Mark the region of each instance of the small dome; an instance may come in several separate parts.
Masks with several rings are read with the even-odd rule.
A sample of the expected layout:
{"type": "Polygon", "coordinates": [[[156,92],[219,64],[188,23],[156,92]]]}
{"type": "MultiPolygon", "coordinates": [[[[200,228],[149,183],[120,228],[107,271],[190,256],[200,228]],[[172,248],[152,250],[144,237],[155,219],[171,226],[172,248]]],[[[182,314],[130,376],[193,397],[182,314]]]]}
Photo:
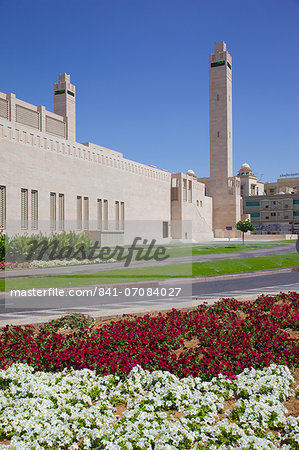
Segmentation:
{"type": "Polygon", "coordinates": [[[253,172],[248,163],[244,162],[246,163],[243,163],[243,164],[239,170],[239,175],[252,175],[253,172]]]}
{"type": "Polygon", "coordinates": [[[191,169],[190,168],[187,172],[187,175],[194,176],[195,177],[196,176],[193,170],[191,169]]]}
{"type": "Polygon", "coordinates": [[[241,169],[246,169],[249,170],[247,169],[251,170],[251,169],[248,163],[244,162],[246,163],[243,163],[242,167],[241,165],[241,169]]]}

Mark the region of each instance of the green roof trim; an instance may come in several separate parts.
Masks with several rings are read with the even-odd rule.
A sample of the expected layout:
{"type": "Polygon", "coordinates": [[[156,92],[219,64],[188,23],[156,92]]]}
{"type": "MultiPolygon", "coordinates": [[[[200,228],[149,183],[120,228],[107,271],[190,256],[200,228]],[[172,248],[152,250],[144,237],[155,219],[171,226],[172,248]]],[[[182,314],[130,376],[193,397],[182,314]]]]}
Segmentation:
{"type": "Polygon", "coordinates": [[[219,61],[211,63],[211,67],[216,67],[225,65],[225,61],[219,61]]]}
{"type": "Polygon", "coordinates": [[[260,202],[258,201],[246,201],[245,206],[251,207],[256,206],[260,206],[260,202]]]}

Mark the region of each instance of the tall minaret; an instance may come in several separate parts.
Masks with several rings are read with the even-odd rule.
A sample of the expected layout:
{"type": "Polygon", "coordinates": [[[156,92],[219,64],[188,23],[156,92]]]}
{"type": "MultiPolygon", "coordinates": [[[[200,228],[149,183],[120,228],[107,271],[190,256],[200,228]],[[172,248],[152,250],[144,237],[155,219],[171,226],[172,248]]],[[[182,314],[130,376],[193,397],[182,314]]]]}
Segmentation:
{"type": "Polygon", "coordinates": [[[210,134],[210,176],[213,178],[221,179],[233,176],[232,159],[232,60],[231,56],[226,50],[226,43],[223,41],[219,43],[215,43],[214,49],[214,53],[209,55],[209,112],[210,134]]]}
{"type": "Polygon", "coordinates": [[[240,179],[237,177],[233,177],[232,149],[232,60],[230,55],[226,50],[226,45],[223,41],[219,43],[215,43],[214,53],[209,55],[209,86],[210,154],[210,177],[197,179],[205,184],[207,193],[213,200],[213,228],[215,237],[223,238],[228,236],[227,226],[231,232],[230,236],[238,237],[238,233],[235,226],[241,217],[240,179]]]}
{"type": "Polygon", "coordinates": [[[75,142],[76,138],[76,123],[75,100],[75,86],[70,83],[70,75],[65,74],[59,74],[59,82],[54,84],[54,113],[62,116],[67,118],[67,139],[75,142]]]}

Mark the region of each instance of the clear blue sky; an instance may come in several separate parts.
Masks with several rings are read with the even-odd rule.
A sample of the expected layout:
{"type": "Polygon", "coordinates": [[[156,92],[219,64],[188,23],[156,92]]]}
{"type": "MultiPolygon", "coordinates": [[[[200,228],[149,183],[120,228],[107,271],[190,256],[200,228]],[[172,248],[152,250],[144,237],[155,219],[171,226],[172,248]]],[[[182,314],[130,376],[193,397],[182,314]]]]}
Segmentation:
{"type": "Polygon", "coordinates": [[[1,57],[0,92],[15,92],[18,98],[53,110],[53,83],[57,81],[58,73],[68,72],[77,89],[77,140],[81,142],[90,141],[123,152],[127,158],[176,172],[192,168],[198,176],[209,176],[208,70],[208,55],[213,52],[214,42],[225,40],[233,59],[233,145],[235,174],[245,160],[251,165],[256,175],[263,176],[264,181],[274,180],[282,173],[299,172],[298,68],[299,54],[298,24],[299,10],[298,0],[112,0],[0,0],[1,34],[1,57]]]}

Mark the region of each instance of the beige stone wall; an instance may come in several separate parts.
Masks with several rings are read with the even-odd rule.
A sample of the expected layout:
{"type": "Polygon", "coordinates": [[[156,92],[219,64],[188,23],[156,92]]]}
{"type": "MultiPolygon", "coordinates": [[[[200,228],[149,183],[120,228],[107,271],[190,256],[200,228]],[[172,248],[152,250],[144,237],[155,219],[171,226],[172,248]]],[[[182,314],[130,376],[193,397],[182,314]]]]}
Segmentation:
{"type": "MultiPolygon", "coordinates": [[[[115,201],[124,202],[125,206],[125,218],[128,224],[127,240],[131,239],[133,234],[150,232],[152,237],[162,238],[162,221],[170,222],[170,174],[126,159],[97,154],[88,150],[82,144],[68,145],[67,141],[57,140],[17,125],[5,123],[0,120],[0,185],[6,186],[7,222],[15,225],[20,221],[21,209],[21,188],[29,189],[29,220],[31,211],[30,198],[30,190],[38,190],[39,231],[49,232],[50,207],[50,192],[56,193],[58,209],[58,193],[64,194],[65,208],[65,221],[67,229],[77,229],[77,223],[76,200],[77,196],[88,197],[89,201],[89,229],[95,229],[97,222],[97,199],[107,199],[109,207],[109,229],[115,230],[115,201]]],[[[30,222],[27,232],[31,232],[30,222]]]]}
{"type": "Polygon", "coordinates": [[[123,158],[122,154],[93,144],[84,144],[72,143],[64,139],[0,118],[0,185],[6,187],[7,221],[8,230],[11,234],[27,232],[34,233],[41,231],[48,234],[50,230],[50,193],[56,193],[56,232],[60,231],[58,220],[58,202],[59,194],[64,194],[65,216],[65,224],[64,229],[81,231],[85,228],[77,229],[77,196],[87,197],[89,205],[89,230],[98,230],[97,211],[97,199],[108,200],[109,231],[113,239],[119,238],[112,234],[117,230],[115,202],[123,202],[125,206],[125,231],[123,242],[130,243],[136,236],[163,240],[163,222],[168,222],[168,240],[172,237],[177,238],[176,229],[180,229],[179,235],[181,239],[187,238],[199,240],[212,239],[212,200],[204,195],[204,185],[185,175],[185,179],[192,184],[192,199],[182,203],[179,213],[171,215],[171,174],[166,171],[134,162],[123,158]],[[20,230],[21,206],[21,189],[28,189],[28,230],[20,230]],[[32,230],[31,215],[31,190],[38,190],[38,230],[32,230]]]}
{"type": "Polygon", "coordinates": [[[205,196],[205,187],[192,176],[176,173],[180,186],[178,201],[171,201],[171,182],[172,174],[165,170],[131,161],[123,157],[122,153],[88,142],[76,143],[76,116],[75,103],[76,93],[75,86],[70,83],[70,76],[64,73],[59,75],[59,81],[54,86],[54,113],[46,110],[44,106],[35,106],[17,99],[14,94],[0,94],[0,186],[5,186],[6,208],[6,225],[9,234],[60,231],[64,230],[89,231],[94,241],[99,236],[101,242],[130,243],[137,235],[146,239],[170,240],[171,238],[204,240],[213,238],[212,223],[212,199],[205,196]],[[21,211],[27,209],[28,223],[21,225],[21,211]],[[98,221],[99,199],[102,200],[102,222],[98,221]],[[33,216],[38,210],[38,224],[33,216]],[[27,194],[28,204],[23,203],[27,194]],[[78,215],[78,204],[82,213],[78,215]],[[60,215],[64,211],[62,223],[60,215]],[[188,188],[184,189],[184,182],[188,188]]]}
{"type": "Polygon", "coordinates": [[[172,174],[172,191],[171,214],[173,238],[178,239],[192,239],[198,241],[210,240],[213,239],[212,204],[212,198],[205,195],[205,184],[198,182],[196,178],[182,173],[172,174]]]}
{"type": "Polygon", "coordinates": [[[225,180],[208,178],[204,180],[207,188],[207,195],[212,197],[213,201],[213,228],[215,237],[226,237],[227,233],[226,228],[228,226],[232,227],[231,237],[238,237],[238,233],[235,227],[236,223],[241,219],[242,201],[240,194],[240,180],[236,177],[232,177],[225,180]]]}
{"type": "Polygon", "coordinates": [[[245,175],[241,176],[240,177],[240,182],[243,187],[243,189],[241,189],[241,193],[243,196],[258,195],[263,195],[264,193],[264,183],[260,181],[258,181],[256,176],[251,175],[243,176],[245,175]]]}

